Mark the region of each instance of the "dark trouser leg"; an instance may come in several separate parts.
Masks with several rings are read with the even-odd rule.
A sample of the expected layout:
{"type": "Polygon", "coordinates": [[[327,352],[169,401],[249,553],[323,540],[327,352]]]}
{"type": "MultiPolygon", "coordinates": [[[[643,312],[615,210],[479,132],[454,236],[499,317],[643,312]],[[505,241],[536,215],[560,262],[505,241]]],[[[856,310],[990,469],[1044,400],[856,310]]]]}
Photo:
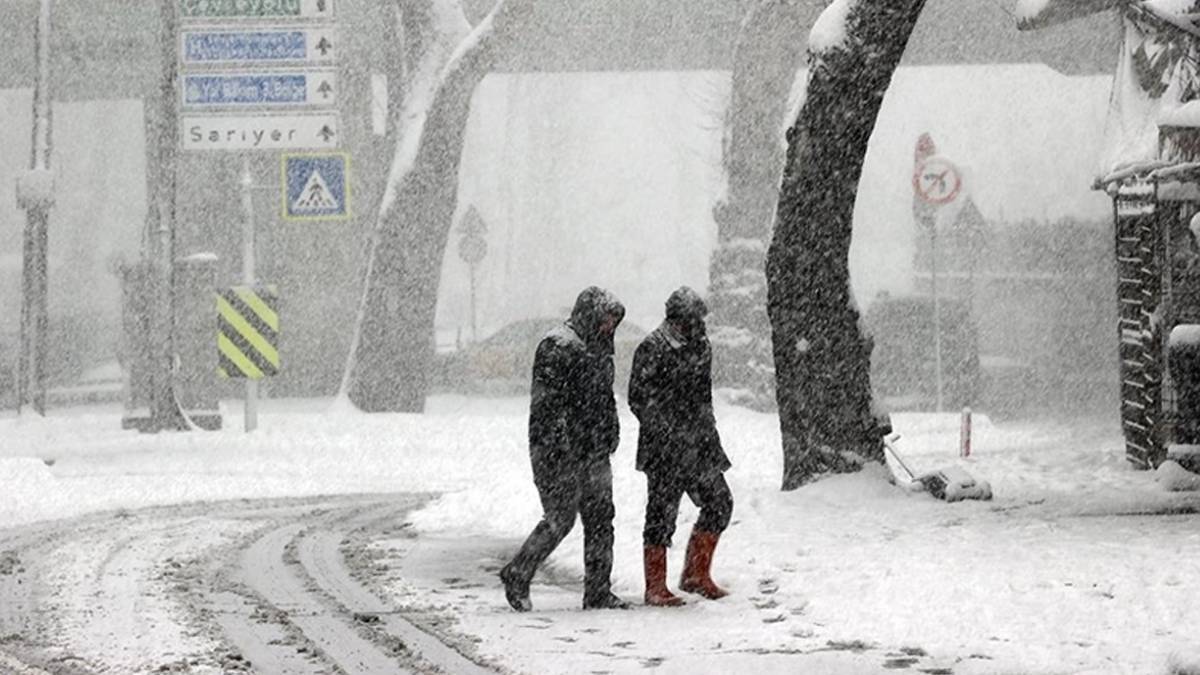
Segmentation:
{"type": "Polygon", "coordinates": [[[584,529],[585,599],[607,597],[610,591],[614,536],[613,521],[615,514],[612,492],[612,474],[608,456],[590,459],[581,478],[581,496],[579,508],[584,529]]]}
{"type": "Polygon", "coordinates": [[[648,490],[643,539],[644,546],[658,546],[669,547],[675,530],[681,498],[684,491],[677,481],[664,472],[648,472],[647,476],[648,490]]]}
{"type": "Polygon", "coordinates": [[[527,585],[532,580],[537,568],[561,542],[573,527],[578,503],[579,470],[575,468],[563,467],[558,471],[546,476],[536,476],[535,480],[543,507],[544,516],[527,538],[518,553],[505,569],[517,582],[527,585]]]}
{"type": "Polygon", "coordinates": [[[720,534],[727,528],[731,519],[733,504],[731,491],[722,473],[715,473],[702,478],[688,490],[689,497],[701,510],[695,526],[696,530],[720,534]]]}

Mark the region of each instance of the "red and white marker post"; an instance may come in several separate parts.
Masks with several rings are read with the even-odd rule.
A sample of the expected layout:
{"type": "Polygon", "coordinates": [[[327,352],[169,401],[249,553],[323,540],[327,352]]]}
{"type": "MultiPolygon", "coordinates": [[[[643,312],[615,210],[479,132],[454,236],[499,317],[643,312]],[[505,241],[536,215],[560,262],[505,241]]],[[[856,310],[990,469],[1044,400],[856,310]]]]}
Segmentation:
{"type": "Polygon", "coordinates": [[[970,407],[964,407],[962,411],[960,430],[960,457],[969,457],[971,450],[972,419],[972,412],[970,407]]]}

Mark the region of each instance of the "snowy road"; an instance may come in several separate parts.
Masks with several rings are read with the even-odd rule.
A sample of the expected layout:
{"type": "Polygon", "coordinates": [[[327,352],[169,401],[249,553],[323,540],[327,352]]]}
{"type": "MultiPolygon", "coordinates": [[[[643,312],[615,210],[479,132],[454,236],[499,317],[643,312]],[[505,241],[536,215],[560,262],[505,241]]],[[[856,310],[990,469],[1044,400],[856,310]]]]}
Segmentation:
{"type": "Polygon", "coordinates": [[[470,674],[492,672],[405,620],[403,615],[373,595],[353,577],[369,573],[370,560],[354,554],[355,544],[393,532],[408,511],[426,501],[425,496],[376,496],[228,502],[120,511],[0,532],[0,652],[0,673],[214,673],[247,672],[295,675],[449,672],[470,674]]]}
{"type": "MultiPolygon", "coordinates": [[[[1200,493],[1168,491],[1154,473],[1132,471],[1123,457],[1118,426],[1088,421],[978,421],[972,457],[956,457],[957,420],[921,414],[896,415],[914,471],[954,463],[992,482],[994,501],[949,504],[892,486],[883,467],[823,480],[791,493],[779,492],[778,419],[723,404],[716,412],[734,467],[728,474],[735,496],[734,519],[717,552],[713,576],[732,593],[717,603],[692,599],[685,608],[580,612],[582,540],[577,526],[535,580],[530,615],[509,610],[495,573],[541,514],[526,449],[528,399],[435,399],[426,415],[362,415],[319,401],[267,401],[256,434],[243,434],[235,418],[226,431],[202,434],[140,435],[120,430],[119,411],[87,410],[46,419],[0,420],[0,674],[255,673],[297,675],[385,672],[523,673],[939,673],[959,675],[1200,672],[1200,652],[1192,628],[1199,624],[1200,493]]],[[[644,477],[633,468],[637,423],[626,415],[613,465],[616,502],[613,590],[640,605],[644,477]]],[[[668,566],[675,582],[696,508],[685,502],[668,566]]]]}

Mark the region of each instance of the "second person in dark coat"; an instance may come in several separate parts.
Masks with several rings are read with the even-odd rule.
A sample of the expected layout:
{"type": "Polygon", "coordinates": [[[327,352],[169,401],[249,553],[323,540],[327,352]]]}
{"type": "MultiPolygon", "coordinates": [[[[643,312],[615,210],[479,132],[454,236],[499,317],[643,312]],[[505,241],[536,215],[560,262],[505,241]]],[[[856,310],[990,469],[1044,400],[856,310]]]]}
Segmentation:
{"type": "Polygon", "coordinates": [[[690,538],[679,589],[715,600],[728,594],[714,583],[710,574],[712,557],[720,536],[730,522],[733,502],[730,490],[723,474],[731,465],[721,445],[714,418],[712,401],[711,350],[705,327],[706,305],[696,292],[685,285],[674,292],[666,302],[666,321],[644,339],[635,352],[628,396],[629,403],[640,424],[636,467],[647,475],[648,495],[643,536],[646,605],[676,606],[684,603],[666,588],[666,552],[672,541],[682,495],[686,493],[701,510],[690,538]]]}

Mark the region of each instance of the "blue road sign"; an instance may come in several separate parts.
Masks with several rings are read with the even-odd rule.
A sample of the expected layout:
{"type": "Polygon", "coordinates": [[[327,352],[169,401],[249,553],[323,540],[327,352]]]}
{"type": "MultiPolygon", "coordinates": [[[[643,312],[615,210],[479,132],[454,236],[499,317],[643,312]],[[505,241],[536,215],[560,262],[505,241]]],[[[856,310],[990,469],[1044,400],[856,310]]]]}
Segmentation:
{"type": "Polygon", "coordinates": [[[342,219],[350,217],[348,179],[349,156],[342,153],[323,154],[285,154],[282,158],[283,184],[284,188],[282,216],[288,220],[319,220],[342,219]]]}
{"type": "Polygon", "coordinates": [[[183,31],[181,58],[185,65],[222,64],[236,64],[240,66],[289,62],[332,62],[335,58],[335,41],[332,27],[312,27],[314,28],[235,30],[200,29],[183,31]]]}
{"type": "Polygon", "coordinates": [[[332,105],[336,103],[335,76],[334,71],[307,71],[303,72],[283,72],[263,74],[248,73],[242,74],[185,74],[182,91],[184,107],[208,108],[220,106],[303,105],[332,105]]]}
{"type": "Polygon", "coordinates": [[[184,34],[184,59],[188,62],[301,60],[307,58],[307,44],[305,32],[300,30],[268,32],[193,32],[184,34]]]}

